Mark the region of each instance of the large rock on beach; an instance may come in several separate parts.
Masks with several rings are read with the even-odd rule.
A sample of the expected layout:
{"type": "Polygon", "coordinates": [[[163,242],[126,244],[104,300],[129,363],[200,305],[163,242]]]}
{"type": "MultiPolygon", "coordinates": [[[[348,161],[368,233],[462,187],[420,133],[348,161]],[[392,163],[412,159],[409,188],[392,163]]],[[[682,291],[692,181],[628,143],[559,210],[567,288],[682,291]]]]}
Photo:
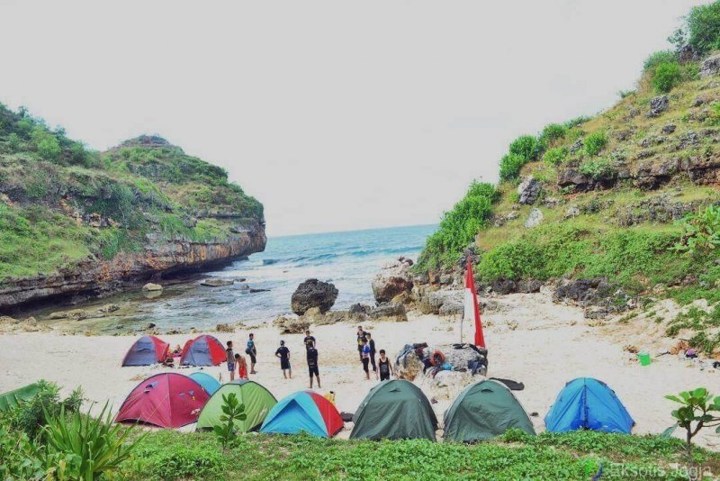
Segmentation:
{"type": "Polygon", "coordinates": [[[216,278],[210,278],[202,280],[200,284],[203,286],[212,287],[220,287],[229,286],[234,284],[234,280],[230,279],[226,279],[220,278],[214,277],[216,278]]]}
{"type": "Polygon", "coordinates": [[[381,303],[390,301],[403,292],[409,292],[412,290],[414,283],[410,268],[413,264],[412,260],[402,257],[395,262],[385,265],[373,280],[372,285],[373,294],[377,302],[381,303]]]}
{"type": "Polygon", "coordinates": [[[384,303],[372,309],[369,314],[369,318],[374,320],[383,321],[406,322],[408,321],[406,309],[404,305],[400,303],[384,303]]]}
{"type": "Polygon", "coordinates": [[[302,318],[297,318],[281,316],[273,320],[273,324],[280,330],[281,334],[302,334],[309,328],[310,324],[309,320],[302,318]]]}
{"type": "Polygon", "coordinates": [[[292,296],[291,301],[291,307],[294,313],[301,315],[305,314],[310,308],[317,307],[323,313],[327,312],[334,304],[338,295],[338,289],[331,283],[323,282],[316,279],[309,279],[300,284],[292,296]]]}

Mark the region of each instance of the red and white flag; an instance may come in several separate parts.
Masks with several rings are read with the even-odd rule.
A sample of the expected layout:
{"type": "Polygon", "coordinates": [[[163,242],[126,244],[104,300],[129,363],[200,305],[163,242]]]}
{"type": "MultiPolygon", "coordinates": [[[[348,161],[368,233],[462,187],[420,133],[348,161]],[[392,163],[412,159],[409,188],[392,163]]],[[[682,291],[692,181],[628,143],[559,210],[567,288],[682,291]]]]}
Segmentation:
{"type": "Polygon", "coordinates": [[[463,321],[473,321],[475,328],[474,344],[479,347],[486,348],[482,327],[482,323],[480,315],[474,280],[472,269],[472,264],[469,260],[466,263],[465,288],[464,308],[463,321]]]}

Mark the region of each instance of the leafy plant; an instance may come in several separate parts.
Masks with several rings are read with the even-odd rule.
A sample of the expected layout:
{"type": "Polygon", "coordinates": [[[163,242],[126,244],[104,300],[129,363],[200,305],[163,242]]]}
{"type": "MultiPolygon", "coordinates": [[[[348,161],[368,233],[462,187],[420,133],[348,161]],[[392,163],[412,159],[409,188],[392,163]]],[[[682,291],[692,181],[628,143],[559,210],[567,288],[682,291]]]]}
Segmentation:
{"type": "Polygon", "coordinates": [[[659,64],[672,62],[676,62],[677,58],[676,53],[670,50],[665,50],[652,53],[645,61],[643,67],[643,71],[651,71],[655,69],[659,64]]]}
{"type": "Polygon", "coordinates": [[[692,8],[685,20],[685,26],[675,31],[669,39],[678,49],[687,44],[691,46],[698,53],[703,54],[720,47],[720,2],[717,1],[706,5],[700,5],[692,8]]]}
{"type": "Polygon", "coordinates": [[[520,155],[511,153],[506,155],[501,159],[500,166],[500,170],[499,175],[501,180],[506,181],[518,178],[521,169],[526,164],[526,160],[520,155]]]}
{"type": "Polygon", "coordinates": [[[663,62],[657,65],[653,73],[652,79],[652,83],[655,90],[660,93],[665,93],[669,92],[682,80],[683,76],[680,65],[675,61],[673,62],[663,62]]]}
{"type": "Polygon", "coordinates": [[[720,207],[711,205],[695,213],[687,215],[682,222],[683,232],[680,242],[675,245],[675,249],[679,251],[687,252],[691,254],[702,253],[706,253],[714,250],[720,246],[720,207]]]}
{"type": "Polygon", "coordinates": [[[614,172],[611,161],[606,158],[598,158],[585,161],[579,166],[579,170],[582,174],[587,175],[595,179],[601,179],[610,176],[614,172]]]}
{"type": "Polygon", "coordinates": [[[41,380],[39,384],[39,391],[31,400],[21,403],[9,411],[8,416],[11,427],[26,433],[32,440],[39,435],[48,421],[48,415],[57,416],[61,411],[69,413],[77,412],[80,408],[82,403],[82,391],[80,387],[74,390],[69,397],[61,401],[59,397],[59,388],[56,384],[41,380]]]}
{"type": "Polygon", "coordinates": [[[562,163],[567,157],[569,153],[567,147],[555,147],[547,150],[543,156],[543,161],[551,165],[558,165],[562,163]]]}
{"type": "Polygon", "coordinates": [[[47,447],[44,453],[47,466],[54,463],[46,461],[60,459],[64,462],[59,465],[67,474],[65,479],[75,479],[87,481],[95,480],[118,469],[122,462],[129,458],[134,448],[142,437],[131,440],[127,439],[132,429],[114,423],[106,403],[97,418],[77,412],[67,416],[63,407],[58,415],[48,415],[48,423],[45,429],[47,447]]]}
{"type": "Polygon", "coordinates": [[[245,405],[239,401],[235,393],[222,394],[223,404],[221,407],[223,413],[220,417],[220,421],[224,424],[218,426],[214,426],[213,431],[220,441],[223,447],[227,447],[236,437],[235,421],[245,421],[247,417],[245,413],[245,405]]]}
{"type": "MultiPolygon", "coordinates": [[[[677,395],[667,395],[666,399],[679,403],[681,407],[672,411],[671,416],[677,420],[676,426],[685,430],[685,438],[687,453],[691,460],[693,446],[692,440],[702,429],[710,427],[720,426],[720,396],[713,398],[706,388],[701,387],[694,390],[681,392],[677,395]]],[[[720,427],[715,430],[720,433],[720,427]]]]}
{"type": "Polygon", "coordinates": [[[546,126],[541,133],[539,137],[539,143],[546,148],[559,140],[563,139],[567,133],[568,129],[567,125],[553,123],[546,126]]]}
{"type": "Polygon", "coordinates": [[[512,142],[509,147],[509,153],[512,154],[519,155],[526,162],[536,159],[539,153],[539,149],[540,145],[537,138],[531,135],[525,135],[519,137],[512,142]]]}
{"type": "Polygon", "coordinates": [[[605,132],[601,131],[597,131],[589,135],[585,138],[584,143],[585,152],[590,156],[595,156],[599,154],[606,146],[608,141],[605,132]]]}

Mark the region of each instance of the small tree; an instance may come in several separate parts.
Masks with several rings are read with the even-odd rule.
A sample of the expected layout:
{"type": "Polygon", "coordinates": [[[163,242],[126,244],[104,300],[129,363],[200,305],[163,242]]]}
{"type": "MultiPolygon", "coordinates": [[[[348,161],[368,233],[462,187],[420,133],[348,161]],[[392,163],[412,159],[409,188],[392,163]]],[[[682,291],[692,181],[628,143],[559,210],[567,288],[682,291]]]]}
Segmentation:
{"type": "MultiPolygon", "coordinates": [[[[701,387],[691,391],[681,392],[677,395],[667,395],[666,398],[677,403],[681,404],[681,407],[672,411],[672,415],[677,421],[675,427],[680,427],[684,429],[686,434],[685,438],[687,453],[690,461],[692,461],[692,440],[703,428],[720,426],[720,396],[714,397],[710,394],[706,388],[701,387]]],[[[720,427],[715,430],[720,433],[720,427]]]]}
{"type": "Polygon", "coordinates": [[[225,449],[228,444],[232,442],[236,435],[235,421],[245,421],[247,417],[244,404],[240,403],[235,393],[222,394],[223,404],[221,408],[223,413],[220,418],[222,425],[214,426],[213,430],[225,449]]]}

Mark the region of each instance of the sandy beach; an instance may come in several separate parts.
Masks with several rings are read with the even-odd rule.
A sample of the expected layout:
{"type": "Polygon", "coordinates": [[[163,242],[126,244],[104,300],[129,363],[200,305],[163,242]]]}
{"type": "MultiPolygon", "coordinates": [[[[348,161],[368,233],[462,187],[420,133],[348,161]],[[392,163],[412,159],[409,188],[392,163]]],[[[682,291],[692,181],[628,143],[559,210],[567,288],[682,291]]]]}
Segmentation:
{"type": "MultiPolygon", "coordinates": [[[[709,366],[668,355],[656,357],[650,366],[640,367],[634,355],[623,350],[622,336],[609,336],[603,327],[584,319],[581,309],[552,303],[547,294],[519,294],[494,298],[484,316],[486,340],[489,348],[489,375],[524,382],[525,390],[515,392],[528,413],[539,413],[531,418],[538,432],[544,429],[543,419],[559,391],[567,381],[580,376],[591,376],[603,380],[614,389],[637,423],[633,432],[637,434],[659,433],[672,424],[670,413],[674,403],[664,399],[664,395],[701,386],[717,387],[720,374],[709,366]]],[[[117,410],[126,395],[141,379],[155,373],[172,370],[164,367],[121,368],[122,358],[134,340],[134,336],[72,336],[51,332],[0,334],[0,392],[14,389],[42,378],[55,382],[67,392],[81,385],[89,402],[108,402],[117,410]]],[[[365,381],[355,344],[356,324],[341,323],[313,328],[320,356],[322,393],[332,390],[336,393],[336,404],[341,411],[354,412],[376,380],[365,381]]],[[[267,387],[278,399],[294,391],[306,389],[308,380],[301,335],[280,335],[276,327],[267,326],[228,333],[214,333],[223,343],[231,338],[237,346],[243,346],[249,332],[254,332],[259,354],[258,373],[250,378],[267,387]],[[284,380],[274,352],[283,338],[291,351],[293,380],[284,380]]],[[[459,319],[411,313],[408,323],[367,323],[363,326],[372,332],[378,349],[384,349],[393,357],[406,343],[427,342],[432,345],[459,341],[459,319]]],[[[439,420],[455,395],[436,396],[434,407],[439,420]]],[[[228,379],[226,368],[222,365],[203,369],[213,376],[228,379]]],[[[161,336],[173,345],[182,344],[191,334],[161,336]]],[[[637,333],[633,339],[640,349],[649,349],[654,356],[661,343],[643,346],[637,333]]],[[[697,441],[711,447],[718,445],[715,436],[709,434],[697,441]]],[[[433,395],[427,380],[415,380],[429,395],[433,395]]],[[[171,369],[186,374],[200,369],[171,369]]],[[[347,437],[350,431],[346,428],[338,437],[347,437]]],[[[466,325],[466,340],[473,334],[466,325]]]]}

